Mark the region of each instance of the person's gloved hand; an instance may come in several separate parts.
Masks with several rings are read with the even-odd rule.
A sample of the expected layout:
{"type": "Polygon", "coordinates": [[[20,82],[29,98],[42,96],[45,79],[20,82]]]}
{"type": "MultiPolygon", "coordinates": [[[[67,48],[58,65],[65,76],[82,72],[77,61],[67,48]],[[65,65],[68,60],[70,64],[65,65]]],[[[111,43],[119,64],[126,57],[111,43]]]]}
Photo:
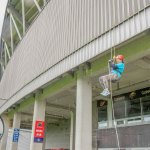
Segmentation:
{"type": "Polygon", "coordinates": [[[113,60],[116,60],[116,56],[113,56],[113,60]]]}
{"type": "Polygon", "coordinates": [[[114,61],[115,60],[111,59],[108,61],[110,63],[114,61]]]}

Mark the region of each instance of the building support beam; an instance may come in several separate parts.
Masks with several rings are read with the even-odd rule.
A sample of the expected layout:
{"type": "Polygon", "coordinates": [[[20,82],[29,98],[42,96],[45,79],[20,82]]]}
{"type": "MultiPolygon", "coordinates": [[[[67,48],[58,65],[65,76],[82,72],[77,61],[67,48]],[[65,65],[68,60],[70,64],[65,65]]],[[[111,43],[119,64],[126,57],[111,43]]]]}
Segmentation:
{"type": "Polygon", "coordinates": [[[46,6],[47,2],[48,1],[44,0],[43,1],[44,6],[46,6]]]}
{"type": "Polygon", "coordinates": [[[38,0],[34,0],[34,2],[39,12],[41,12],[42,9],[40,7],[37,1],[38,0]]]}
{"type": "MultiPolygon", "coordinates": [[[[14,114],[13,125],[13,133],[14,135],[14,130],[17,129],[21,130],[20,129],[21,118],[21,114],[20,113],[16,113],[14,114]]],[[[12,138],[10,150],[17,150],[18,148],[18,142],[14,142],[13,139],[14,138],[12,138]]],[[[13,136],[13,135],[12,134],[12,136],[13,136]]]]}
{"type": "Polygon", "coordinates": [[[7,43],[5,41],[5,46],[8,57],[10,60],[10,54],[7,43]]]}
{"type": "Polygon", "coordinates": [[[74,111],[70,111],[71,118],[70,125],[70,150],[75,150],[75,112],[74,111]]]}
{"type": "Polygon", "coordinates": [[[35,143],[34,141],[34,137],[35,125],[36,121],[45,121],[45,114],[46,104],[46,100],[39,100],[39,93],[37,93],[35,97],[34,110],[33,118],[32,131],[31,137],[30,150],[42,150],[43,148],[43,142],[41,143],[35,143]]]}
{"type": "Polygon", "coordinates": [[[0,150],[6,150],[7,142],[8,134],[10,126],[10,121],[7,115],[4,114],[0,117],[3,119],[4,125],[4,133],[2,139],[1,138],[0,150]]]}
{"type": "Polygon", "coordinates": [[[8,57],[9,60],[11,56],[10,55],[9,49],[7,44],[5,40],[3,39],[2,39],[4,46],[4,51],[5,49],[7,54],[6,54],[8,57]]]}
{"type": "MultiPolygon", "coordinates": [[[[3,61],[3,48],[0,53],[0,62],[2,70],[2,75],[5,69],[3,61]]],[[[3,45],[3,41],[2,44],[3,45]]],[[[4,46],[2,46],[2,47],[3,47],[4,46]]],[[[2,77],[2,76],[1,75],[1,77],[2,77]]]]}
{"type": "Polygon", "coordinates": [[[13,36],[13,29],[12,20],[10,16],[10,32],[11,44],[11,52],[13,55],[14,49],[13,36]]]}
{"type": "Polygon", "coordinates": [[[50,103],[47,103],[46,106],[49,107],[60,109],[70,111],[70,110],[73,111],[74,109],[75,108],[65,107],[67,106],[58,105],[50,103]]]}
{"type": "Polygon", "coordinates": [[[92,147],[93,149],[91,150],[97,150],[97,138],[98,124],[98,114],[97,101],[94,101],[92,104],[92,147]]]}
{"type": "Polygon", "coordinates": [[[77,91],[76,108],[76,122],[75,145],[75,150],[92,150],[92,87],[88,79],[84,77],[79,78],[81,79],[77,79],[77,91]]]}
{"type": "Polygon", "coordinates": [[[6,69],[7,61],[7,54],[5,46],[4,47],[4,63],[6,65],[4,65],[6,69]]]}
{"type": "Polygon", "coordinates": [[[10,14],[10,16],[14,25],[15,28],[17,33],[20,40],[22,39],[21,34],[18,28],[15,20],[12,14],[10,14]]]}
{"type": "MultiPolygon", "coordinates": [[[[18,22],[22,25],[23,25],[23,21],[22,16],[12,5],[8,5],[8,9],[7,7],[8,12],[12,14],[15,18],[15,20],[16,18],[18,22]]],[[[29,23],[25,21],[25,25],[27,29],[29,27],[29,23]]],[[[22,5],[23,5],[23,4],[22,3],[22,5]]],[[[23,9],[22,10],[23,12],[23,9]]]]}
{"type": "Polygon", "coordinates": [[[3,73],[5,69],[3,64],[1,60],[0,62],[2,69],[3,73]]]}
{"type": "Polygon", "coordinates": [[[25,34],[26,28],[25,15],[25,11],[24,0],[22,0],[22,18],[23,30],[23,36],[25,34]]]}

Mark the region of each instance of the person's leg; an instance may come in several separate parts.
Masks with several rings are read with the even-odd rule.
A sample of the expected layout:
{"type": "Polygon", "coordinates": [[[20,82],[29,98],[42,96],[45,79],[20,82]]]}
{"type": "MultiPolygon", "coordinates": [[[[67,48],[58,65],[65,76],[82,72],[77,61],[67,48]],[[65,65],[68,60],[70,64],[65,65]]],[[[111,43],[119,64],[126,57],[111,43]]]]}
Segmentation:
{"type": "Polygon", "coordinates": [[[100,83],[104,90],[103,91],[101,94],[105,96],[109,95],[110,94],[109,89],[109,81],[112,80],[117,80],[117,75],[113,74],[110,74],[103,76],[99,78],[100,83]]]}
{"type": "Polygon", "coordinates": [[[110,94],[109,89],[108,91],[109,86],[108,79],[109,81],[109,77],[108,76],[110,75],[106,75],[99,77],[99,81],[101,86],[103,89],[103,90],[100,94],[104,96],[106,96],[110,94]]]}
{"type": "Polygon", "coordinates": [[[105,89],[104,83],[103,80],[104,76],[100,76],[99,78],[99,82],[102,88],[105,89]]]}
{"type": "Polygon", "coordinates": [[[101,85],[103,89],[108,89],[109,87],[109,83],[108,82],[110,79],[110,75],[103,75],[105,76],[101,76],[99,79],[100,85],[101,85]]]}

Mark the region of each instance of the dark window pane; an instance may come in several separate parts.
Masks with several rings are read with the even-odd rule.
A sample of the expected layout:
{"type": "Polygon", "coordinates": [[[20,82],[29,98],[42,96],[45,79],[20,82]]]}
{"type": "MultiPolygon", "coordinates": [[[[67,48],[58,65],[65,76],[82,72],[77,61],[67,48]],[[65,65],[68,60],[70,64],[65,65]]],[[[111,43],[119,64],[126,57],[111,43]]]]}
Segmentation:
{"type": "Polygon", "coordinates": [[[101,106],[103,107],[99,107],[98,110],[98,122],[107,121],[107,106],[101,106]]]}
{"type": "Polygon", "coordinates": [[[127,116],[129,117],[140,116],[141,114],[141,110],[140,99],[134,99],[136,100],[131,100],[127,101],[127,116]]]}
{"type": "Polygon", "coordinates": [[[102,122],[107,121],[107,101],[101,100],[99,101],[98,102],[98,122],[102,122]]]}
{"type": "Polygon", "coordinates": [[[125,118],[125,101],[117,101],[119,102],[115,102],[114,105],[114,109],[115,119],[118,119],[125,118]]]}
{"type": "Polygon", "coordinates": [[[150,96],[148,97],[146,97],[142,98],[143,110],[143,115],[147,115],[150,114],[150,96]]]}

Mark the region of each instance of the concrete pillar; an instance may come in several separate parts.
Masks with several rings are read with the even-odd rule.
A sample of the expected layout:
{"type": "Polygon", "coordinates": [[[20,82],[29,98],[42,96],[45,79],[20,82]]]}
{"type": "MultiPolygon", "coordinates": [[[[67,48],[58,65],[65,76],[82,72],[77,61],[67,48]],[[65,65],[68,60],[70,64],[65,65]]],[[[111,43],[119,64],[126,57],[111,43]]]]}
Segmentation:
{"type": "Polygon", "coordinates": [[[71,111],[70,113],[71,117],[70,126],[70,150],[75,150],[75,112],[71,111]]]}
{"type": "Polygon", "coordinates": [[[46,101],[44,100],[38,100],[38,95],[39,95],[38,93],[35,97],[34,109],[33,118],[32,130],[31,139],[30,150],[42,150],[43,148],[43,142],[41,143],[35,143],[34,141],[34,137],[35,125],[36,121],[45,121],[45,117],[46,101]]]}
{"type": "MultiPolygon", "coordinates": [[[[12,137],[13,137],[14,129],[19,129],[20,130],[21,114],[19,113],[15,113],[14,116],[13,122],[13,126],[12,137]]],[[[11,140],[11,145],[10,150],[17,150],[18,146],[18,142],[13,142],[13,138],[11,140]]]]}
{"type": "Polygon", "coordinates": [[[92,150],[92,88],[90,82],[85,78],[81,78],[77,80],[77,91],[76,108],[76,130],[75,137],[76,135],[75,142],[75,150],[92,150]]]}
{"type": "Polygon", "coordinates": [[[93,140],[92,144],[93,150],[97,150],[97,138],[98,124],[98,114],[97,101],[94,101],[92,105],[92,134],[93,132],[92,137],[92,142],[93,140]]]}
{"type": "Polygon", "coordinates": [[[3,119],[4,125],[4,133],[2,139],[1,138],[0,150],[6,150],[7,142],[8,134],[10,126],[10,121],[8,117],[6,117],[8,116],[4,114],[0,117],[3,119]]]}
{"type": "Polygon", "coordinates": [[[113,101],[109,100],[107,102],[107,113],[108,123],[108,127],[112,127],[112,102],[113,101]]]}
{"type": "Polygon", "coordinates": [[[43,143],[42,150],[45,150],[46,142],[46,138],[47,126],[48,122],[47,124],[47,120],[45,120],[45,126],[44,139],[43,143]]]}

